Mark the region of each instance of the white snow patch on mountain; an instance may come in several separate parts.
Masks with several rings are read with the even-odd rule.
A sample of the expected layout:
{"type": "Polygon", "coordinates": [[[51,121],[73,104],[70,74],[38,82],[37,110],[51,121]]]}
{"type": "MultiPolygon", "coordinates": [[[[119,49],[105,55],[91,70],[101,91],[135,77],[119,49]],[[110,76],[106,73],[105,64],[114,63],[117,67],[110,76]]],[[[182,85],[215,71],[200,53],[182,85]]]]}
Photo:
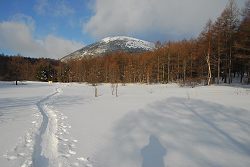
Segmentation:
{"type": "Polygon", "coordinates": [[[109,42],[117,40],[138,40],[135,38],[123,36],[117,36],[113,37],[107,37],[101,40],[108,43],[109,42]]]}
{"type": "Polygon", "coordinates": [[[148,50],[152,50],[153,46],[154,45],[150,43],[142,40],[138,40],[132,41],[134,40],[130,40],[126,42],[126,47],[133,48],[144,48],[148,50]]]}
{"type": "Polygon", "coordinates": [[[154,48],[154,44],[143,40],[137,39],[132,37],[120,36],[116,36],[114,37],[107,37],[101,40],[102,41],[106,42],[107,43],[113,41],[119,40],[126,41],[126,42],[125,46],[131,48],[144,48],[148,50],[152,50],[154,48]]]}

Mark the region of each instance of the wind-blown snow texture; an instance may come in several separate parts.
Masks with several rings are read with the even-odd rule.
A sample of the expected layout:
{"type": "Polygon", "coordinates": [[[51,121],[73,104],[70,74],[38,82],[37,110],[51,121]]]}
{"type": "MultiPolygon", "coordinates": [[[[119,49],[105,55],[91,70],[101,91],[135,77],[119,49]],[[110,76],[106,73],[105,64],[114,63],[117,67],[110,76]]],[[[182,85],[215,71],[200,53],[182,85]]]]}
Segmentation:
{"type": "Polygon", "coordinates": [[[100,55],[98,56],[102,57],[107,53],[109,52],[114,53],[117,51],[122,51],[122,50],[128,54],[131,53],[139,53],[147,51],[151,51],[153,50],[155,45],[152,43],[142,40],[130,37],[121,36],[118,36],[114,37],[108,37],[94,43],[90,45],[84,47],[66,56],[61,59],[62,62],[66,62],[70,59],[80,59],[84,57],[85,56],[95,56],[100,55]]]}
{"type": "Polygon", "coordinates": [[[11,83],[0,82],[0,130],[1,134],[0,143],[0,166],[99,166],[145,166],[154,164],[156,166],[250,166],[250,110],[249,106],[250,94],[250,87],[238,85],[213,85],[208,87],[198,86],[194,88],[186,87],[180,87],[176,84],[160,85],[143,85],[137,84],[124,86],[118,85],[118,97],[112,95],[111,84],[98,85],[98,97],[94,97],[95,93],[94,87],[86,84],[62,84],[58,83],[50,85],[47,83],[25,82],[25,84],[16,86],[11,83]]]}

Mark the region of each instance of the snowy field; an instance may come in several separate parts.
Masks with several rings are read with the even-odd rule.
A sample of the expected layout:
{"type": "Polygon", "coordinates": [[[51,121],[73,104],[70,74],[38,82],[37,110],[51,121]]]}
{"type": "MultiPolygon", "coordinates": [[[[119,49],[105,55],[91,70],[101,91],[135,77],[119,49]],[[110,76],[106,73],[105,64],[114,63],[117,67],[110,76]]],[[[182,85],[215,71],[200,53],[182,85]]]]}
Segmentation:
{"type": "Polygon", "coordinates": [[[242,166],[250,166],[250,87],[235,84],[227,85],[197,86],[193,88],[185,86],[180,88],[178,84],[158,85],[151,85],[129,84],[125,86],[118,85],[118,97],[112,95],[111,84],[97,85],[98,97],[95,97],[95,91],[93,86],[75,83],[71,84],[54,83],[26,82],[16,86],[11,82],[0,82],[0,166],[10,167],[17,166],[25,167],[30,166],[40,167],[53,166],[123,167],[158,166],[174,167],[179,166],[225,166],[229,167],[242,166]]]}

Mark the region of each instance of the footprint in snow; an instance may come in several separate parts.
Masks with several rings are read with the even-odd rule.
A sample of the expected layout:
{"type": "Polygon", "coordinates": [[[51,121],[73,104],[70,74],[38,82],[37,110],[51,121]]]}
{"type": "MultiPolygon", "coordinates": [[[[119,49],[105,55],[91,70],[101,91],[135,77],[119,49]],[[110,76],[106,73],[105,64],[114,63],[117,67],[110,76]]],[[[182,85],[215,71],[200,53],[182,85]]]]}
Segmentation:
{"type": "Polygon", "coordinates": [[[13,160],[17,158],[16,156],[9,156],[5,158],[7,158],[7,160],[13,160]]]}
{"type": "Polygon", "coordinates": [[[69,154],[75,155],[77,153],[75,151],[71,150],[69,150],[69,154]]]}
{"type": "Polygon", "coordinates": [[[76,159],[81,166],[92,167],[93,166],[89,159],[90,158],[79,157],[81,158],[78,158],[76,159]]]}
{"type": "Polygon", "coordinates": [[[27,154],[25,153],[19,153],[16,155],[21,156],[25,156],[27,154]]]}

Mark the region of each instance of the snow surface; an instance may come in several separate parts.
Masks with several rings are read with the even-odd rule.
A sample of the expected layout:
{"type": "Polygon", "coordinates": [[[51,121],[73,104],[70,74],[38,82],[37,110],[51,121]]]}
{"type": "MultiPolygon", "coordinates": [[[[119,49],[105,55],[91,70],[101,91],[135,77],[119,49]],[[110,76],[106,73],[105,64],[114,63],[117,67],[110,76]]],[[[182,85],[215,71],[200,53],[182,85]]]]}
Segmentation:
{"type": "Polygon", "coordinates": [[[145,48],[147,50],[152,50],[154,48],[154,44],[146,41],[130,37],[122,36],[117,36],[113,37],[107,37],[101,40],[107,43],[113,41],[118,40],[127,41],[125,45],[126,47],[133,48],[145,48]]]}
{"type": "Polygon", "coordinates": [[[107,37],[101,40],[107,43],[112,41],[119,40],[138,40],[138,39],[130,37],[122,36],[117,36],[113,37],[107,37]]]}
{"type": "Polygon", "coordinates": [[[197,166],[250,166],[250,87],[239,85],[220,85],[189,87],[180,87],[176,84],[158,85],[129,84],[125,86],[118,85],[118,97],[112,94],[111,84],[97,85],[98,97],[94,97],[95,93],[94,87],[87,84],[71,84],[55,83],[25,82],[17,86],[10,82],[0,82],[0,130],[1,134],[0,143],[0,166],[20,166],[24,167],[31,166],[96,166],[100,167],[107,166],[153,166],[197,166]]]}

